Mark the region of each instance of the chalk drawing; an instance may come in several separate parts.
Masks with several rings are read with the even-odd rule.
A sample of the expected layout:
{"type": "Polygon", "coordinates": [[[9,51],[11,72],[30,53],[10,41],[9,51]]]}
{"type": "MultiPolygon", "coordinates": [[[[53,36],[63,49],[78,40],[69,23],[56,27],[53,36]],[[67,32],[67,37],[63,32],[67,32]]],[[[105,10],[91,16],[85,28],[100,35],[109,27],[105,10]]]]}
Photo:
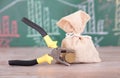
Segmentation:
{"type": "MultiPolygon", "coordinates": [[[[28,14],[28,18],[34,22],[39,25],[44,29],[45,29],[46,32],[50,35],[60,35],[60,33],[58,27],[56,26],[55,25],[57,21],[55,19],[51,19],[50,16],[50,14],[49,7],[45,6],[42,6],[42,1],[38,0],[34,1],[36,0],[30,0],[28,1],[27,2],[28,14]]],[[[43,38],[39,36],[41,36],[38,32],[33,29],[32,30],[29,26],[28,28],[28,32],[27,37],[29,38],[33,38],[33,39],[37,45],[39,44],[41,46],[45,46],[44,40],[43,42],[42,40],[43,38]]]]}
{"type": "Polygon", "coordinates": [[[0,22],[0,47],[9,47],[10,45],[11,40],[12,41],[11,39],[14,38],[18,38],[19,36],[18,32],[18,28],[17,21],[15,20],[10,21],[10,17],[6,15],[7,16],[3,16],[2,18],[2,22],[0,22]]]}
{"type": "MultiPolygon", "coordinates": [[[[12,0],[14,1],[9,1],[11,2],[7,4],[2,8],[0,10],[0,14],[3,15],[2,13],[7,10],[14,6],[20,2],[25,1],[25,3],[27,3],[28,18],[34,22],[41,26],[47,31],[49,35],[51,35],[55,36],[60,35],[59,29],[56,25],[56,22],[59,20],[54,19],[51,17],[50,16],[52,12],[51,13],[51,8],[45,5],[44,0],[12,0]]],[[[95,14],[95,0],[81,0],[81,2],[77,4],[75,4],[73,3],[68,0],[55,0],[59,3],[61,3],[66,6],[71,7],[76,9],[85,11],[91,16],[91,20],[87,23],[87,25],[83,34],[93,35],[95,41],[95,45],[97,46],[101,46],[98,44],[104,39],[105,35],[108,35],[109,33],[109,32],[105,30],[106,25],[105,27],[106,20],[104,18],[102,19],[98,19],[98,17],[96,21],[95,14]],[[99,34],[99,38],[98,36],[99,34]]],[[[10,46],[10,42],[11,42],[13,38],[18,38],[19,36],[18,32],[18,28],[17,21],[15,20],[10,19],[10,16],[5,15],[2,17],[0,17],[0,46],[10,46]]],[[[113,31],[114,31],[114,36],[120,36],[120,0],[116,0],[115,24],[113,31]]],[[[27,32],[28,30],[27,37],[28,38],[32,38],[36,44],[37,45],[41,46],[45,46],[45,45],[44,41],[39,33],[33,29],[29,27],[28,26],[27,32]]],[[[104,6],[99,7],[102,8],[99,10],[106,10],[106,9],[109,5],[109,3],[104,6]]],[[[118,39],[118,44],[120,44],[120,39],[118,39]]],[[[114,0],[110,0],[108,1],[112,1],[114,0]]],[[[101,1],[105,2],[102,0],[101,0],[101,1]]],[[[107,1],[109,0],[105,0],[107,1]]]]}
{"type": "Polygon", "coordinates": [[[115,19],[115,26],[113,31],[115,31],[114,35],[117,36],[119,36],[118,39],[117,44],[118,42],[119,47],[120,46],[120,0],[116,0],[116,6],[115,19]]]}
{"type": "Polygon", "coordinates": [[[64,0],[56,0],[59,2],[72,7],[78,8],[79,7],[75,4],[73,4],[64,0]]]}
{"type": "Polygon", "coordinates": [[[108,34],[108,32],[105,32],[104,29],[104,20],[102,19],[100,20],[99,18],[97,25],[97,30],[99,33],[100,34],[108,34]]]}
{"type": "Polygon", "coordinates": [[[5,6],[5,7],[0,10],[0,14],[11,7],[18,3],[22,1],[25,1],[23,0],[14,0],[9,4],[5,6]]]}
{"type": "Polygon", "coordinates": [[[120,37],[119,35],[118,42],[118,46],[120,46],[120,37]]]}
{"type": "Polygon", "coordinates": [[[48,7],[44,7],[43,12],[43,21],[44,19],[43,24],[43,28],[46,29],[46,30],[49,34],[50,30],[50,17],[49,8],[48,7]]]}
{"type": "Polygon", "coordinates": [[[88,12],[91,17],[91,19],[88,23],[88,30],[89,28],[88,33],[92,33],[90,32],[95,33],[96,32],[95,25],[95,21],[96,23],[95,18],[94,5],[94,1],[92,0],[88,0],[88,12]]]}
{"type": "Polygon", "coordinates": [[[113,31],[115,31],[114,35],[117,35],[115,36],[120,35],[120,0],[116,0],[116,6],[115,19],[115,26],[113,31]]]}
{"type": "Polygon", "coordinates": [[[100,47],[99,43],[105,38],[102,36],[100,37],[94,37],[94,43],[96,47],[100,47]]]}
{"type": "Polygon", "coordinates": [[[46,46],[46,44],[42,38],[41,36],[36,36],[32,39],[34,40],[36,45],[34,46],[46,46]]]}
{"type": "Polygon", "coordinates": [[[2,32],[2,27],[0,22],[0,35],[2,32]]]}
{"type": "Polygon", "coordinates": [[[57,25],[56,27],[56,22],[59,22],[56,20],[52,19],[51,22],[52,24],[50,25],[55,27],[52,27],[51,32],[48,33],[51,34],[56,35],[60,35],[59,30],[57,25]],[[56,32],[54,33],[50,33],[52,32],[56,32]]]}
{"type": "Polygon", "coordinates": [[[9,38],[0,38],[0,47],[10,47],[10,45],[9,45],[11,41],[11,39],[9,38]]]}

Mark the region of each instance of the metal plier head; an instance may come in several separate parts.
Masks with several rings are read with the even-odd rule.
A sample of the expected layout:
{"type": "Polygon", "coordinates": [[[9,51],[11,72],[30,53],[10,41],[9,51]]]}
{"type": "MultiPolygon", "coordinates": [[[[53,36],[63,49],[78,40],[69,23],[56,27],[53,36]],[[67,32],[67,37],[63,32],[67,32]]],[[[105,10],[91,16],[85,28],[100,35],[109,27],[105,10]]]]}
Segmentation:
{"type": "Polygon", "coordinates": [[[52,54],[48,54],[51,56],[58,62],[67,66],[71,66],[70,65],[69,63],[65,61],[66,60],[62,58],[61,54],[63,53],[74,52],[74,50],[67,49],[58,47],[59,48],[54,48],[51,53],[52,54]]]}

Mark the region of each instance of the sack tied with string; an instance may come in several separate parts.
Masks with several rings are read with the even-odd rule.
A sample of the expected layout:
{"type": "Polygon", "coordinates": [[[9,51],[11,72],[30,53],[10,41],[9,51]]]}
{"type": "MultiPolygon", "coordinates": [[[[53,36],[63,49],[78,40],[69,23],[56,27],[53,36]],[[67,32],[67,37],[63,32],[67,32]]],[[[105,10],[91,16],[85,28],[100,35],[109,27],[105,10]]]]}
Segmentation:
{"type": "Polygon", "coordinates": [[[90,19],[90,16],[85,12],[81,10],[78,11],[73,13],[60,19],[57,23],[57,27],[58,26],[66,32],[66,37],[62,40],[61,47],[64,48],[70,49],[74,50],[74,55],[68,55],[68,58],[66,58],[68,62],[69,61],[71,63],[86,63],[101,62],[101,60],[99,56],[99,52],[96,49],[93,43],[91,36],[82,35],[83,32],[87,23],[90,19]]]}

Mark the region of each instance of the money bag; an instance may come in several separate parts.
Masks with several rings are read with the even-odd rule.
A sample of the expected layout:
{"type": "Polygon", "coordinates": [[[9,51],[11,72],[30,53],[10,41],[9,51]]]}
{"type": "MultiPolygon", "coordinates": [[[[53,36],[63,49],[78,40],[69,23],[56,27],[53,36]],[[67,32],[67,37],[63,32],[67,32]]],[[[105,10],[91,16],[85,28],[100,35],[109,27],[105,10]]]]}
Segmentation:
{"type": "Polygon", "coordinates": [[[57,23],[57,26],[61,27],[60,28],[66,32],[66,37],[62,40],[61,47],[64,48],[70,49],[74,50],[74,53],[73,53],[66,55],[67,56],[63,58],[70,63],[88,63],[101,62],[101,57],[100,59],[99,53],[93,43],[92,38],[91,36],[86,35],[82,35],[83,32],[87,23],[90,19],[90,16],[85,12],[81,10],[78,11],[71,14],[61,18],[57,23]]]}

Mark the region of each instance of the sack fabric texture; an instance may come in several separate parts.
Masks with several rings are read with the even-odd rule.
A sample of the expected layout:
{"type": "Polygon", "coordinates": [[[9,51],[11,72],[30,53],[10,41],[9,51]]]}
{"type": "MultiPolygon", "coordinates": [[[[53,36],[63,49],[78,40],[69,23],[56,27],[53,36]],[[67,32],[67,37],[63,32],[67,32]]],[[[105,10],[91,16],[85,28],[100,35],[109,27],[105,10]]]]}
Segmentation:
{"type": "Polygon", "coordinates": [[[83,35],[82,34],[88,21],[90,20],[90,16],[85,12],[81,10],[78,11],[73,13],[62,18],[57,22],[57,26],[58,26],[66,32],[66,37],[62,40],[61,47],[64,48],[70,49],[74,50],[75,54],[75,59],[74,63],[88,63],[97,62],[101,62],[101,60],[99,54],[99,53],[95,47],[93,43],[92,38],[91,36],[83,35]]]}

